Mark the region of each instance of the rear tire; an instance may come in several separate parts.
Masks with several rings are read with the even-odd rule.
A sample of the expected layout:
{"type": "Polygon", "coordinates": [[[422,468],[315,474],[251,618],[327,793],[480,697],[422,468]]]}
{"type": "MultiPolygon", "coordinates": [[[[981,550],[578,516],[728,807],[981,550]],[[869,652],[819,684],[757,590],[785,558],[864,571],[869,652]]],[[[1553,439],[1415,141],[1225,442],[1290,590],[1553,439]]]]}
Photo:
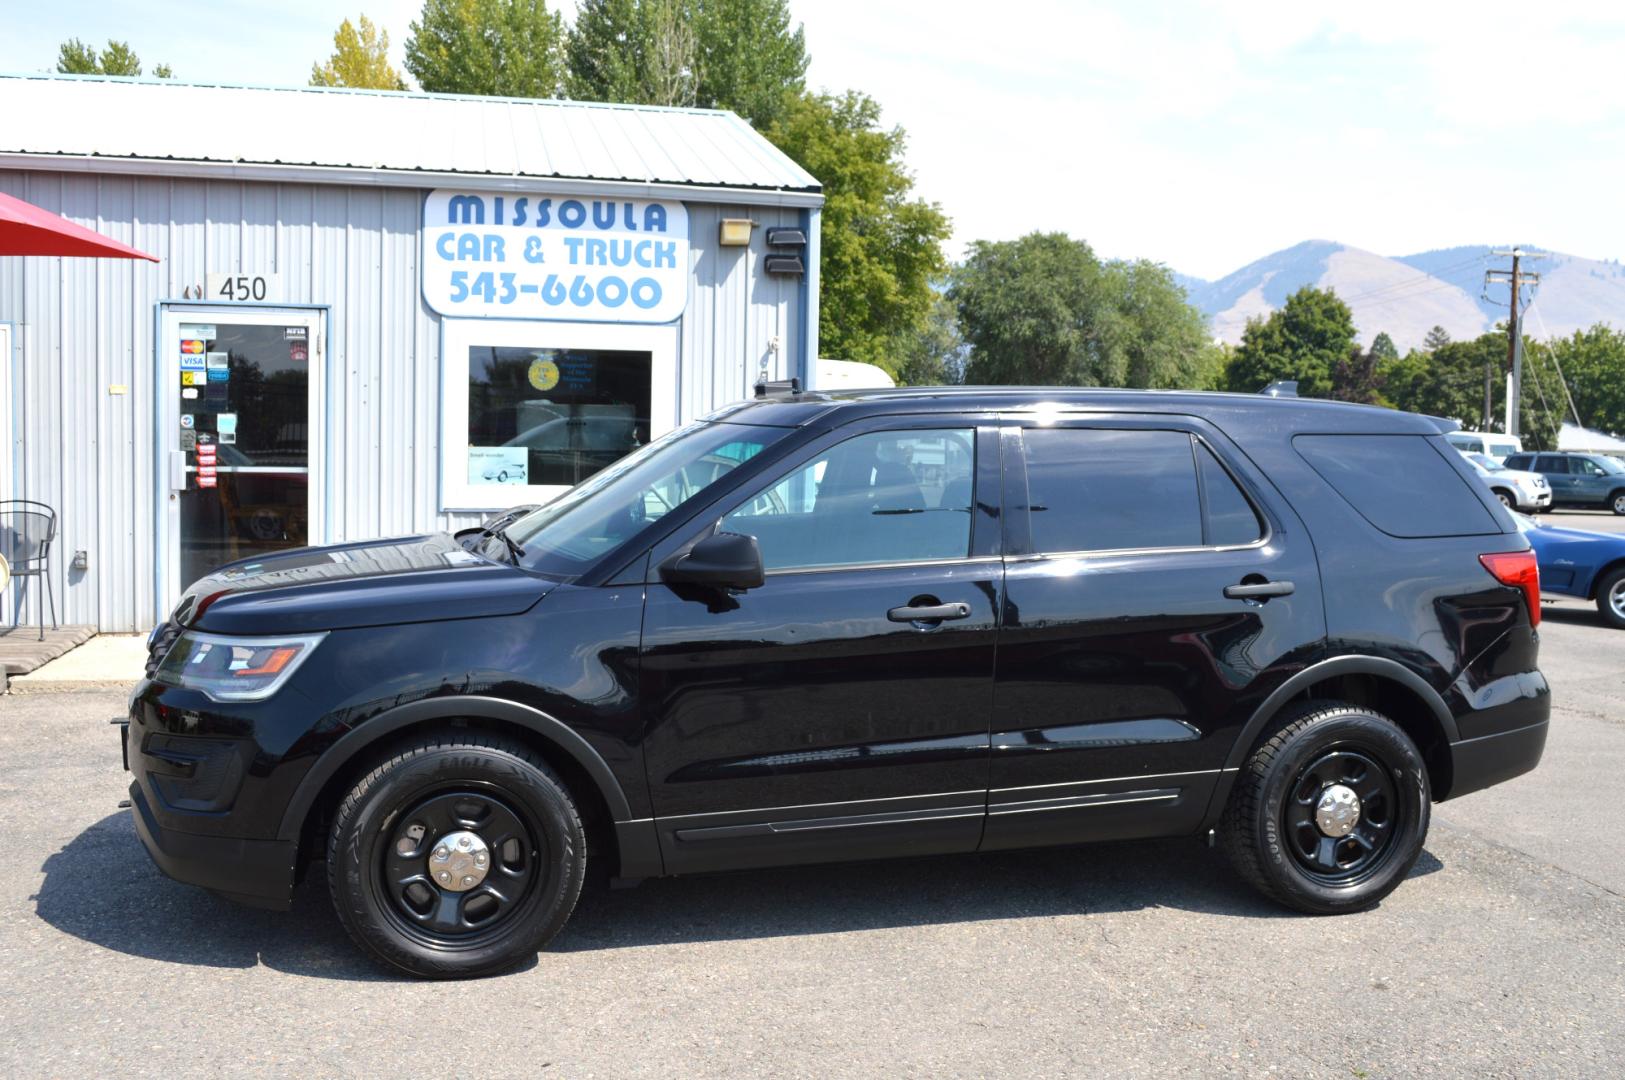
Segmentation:
{"type": "Polygon", "coordinates": [[[424,978],[465,978],[493,974],[533,957],[565,924],[580,894],[586,866],[586,842],[580,818],[564,782],[526,746],[500,737],[450,732],[423,737],[404,745],[360,779],[337,809],[329,836],[327,861],[330,892],[341,923],[364,951],[390,967],[424,978]]]}
{"type": "Polygon", "coordinates": [[[1343,702],[1311,701],[1293,707],[1279,719],[1280,728],[1253,751],[1235,783],[1219,829],[1222,846],[1240,875],[1262,893],[1284,905],[1311,914],[1337,914],[1362,910],[1378,903],[1402,882],[1419,857],[1428,829],[1431,798],[1426,768],[1412,740],[1381,713],[1343,702]],[[1354,822],[1329,820],[1331,815],[1348,812],[1347,794],[1353,794],[1354,822]],[[1327,819],[1331,834],[1318,823],[1327,819]]]}
{"type": "Polygon", "coordinates": [[[1614,629],[1625,629],[1625,567],[1620,567],[1606,573],[1599,581],[1596,590],[1596,604],[1603,621],[1614,629]]]}

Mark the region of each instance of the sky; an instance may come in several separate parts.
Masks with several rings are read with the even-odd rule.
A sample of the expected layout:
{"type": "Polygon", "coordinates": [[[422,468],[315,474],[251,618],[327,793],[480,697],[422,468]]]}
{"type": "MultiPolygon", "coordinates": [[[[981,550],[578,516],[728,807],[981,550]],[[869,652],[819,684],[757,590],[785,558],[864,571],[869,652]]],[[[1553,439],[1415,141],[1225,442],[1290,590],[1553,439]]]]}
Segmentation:
{"type": "MultiPolygon", "coordinates": [[[[972,242],[1057,230],[1088,241],[1102,256],[1151,259],[1210,280],[1305,238],[1332,239],[1390,256],[1465,244],[1526,244],[1596,258],[1625,257],[1625,83],[1617,69],[1625,50],[1625,5],[1578,0],[1545,5],[1497,0],[1363,0],[1358,4],[1217,0],[1146,2],[791,0],[792,13],[805,26],[814,89],[861,89],[881,102],[886,123],[904,127],[918,195],[940,204],[955,225],[949,254],[958,259],[972,242]]],[[[313,62],[326,57],[344,9],[316,0],[238,6],[225,1],[1,0],[0,72],[51,70],[61,40],[126,39],[148,65],[167,61],[181,79],[303,85],[313,62]]],[[[421,0],[370,0],[364,10],[390,33],[396,61],[421,0]]]]}

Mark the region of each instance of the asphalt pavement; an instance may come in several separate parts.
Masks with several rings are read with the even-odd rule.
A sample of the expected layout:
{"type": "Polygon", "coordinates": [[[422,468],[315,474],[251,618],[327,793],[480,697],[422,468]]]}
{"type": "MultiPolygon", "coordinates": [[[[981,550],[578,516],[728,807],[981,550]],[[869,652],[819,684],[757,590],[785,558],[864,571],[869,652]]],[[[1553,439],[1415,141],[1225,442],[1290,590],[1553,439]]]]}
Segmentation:
{"type": "Polygon", "coordinates": [[[1411,879],[1373,912],[1335,918],[1298,917],[1257,898],[1213,852],[1190,840],[658,880],[622,892],[592,883],[567,929],[533,966],[475,983],[427,984],[390,976],[361,959],[335,922],[319,875],[304,885],[290,914],[246,910],[162,878],[142,852],[119,801],[127,783],[108,718],[122,711],[120,694],[90,692],[0,697],[0,1075],[622,1076],[1543,1076],[1619,1076],[1625,1044],[1625,863],[1618,844],[1625,820],[1618,778],[1625,773],[1625,634],[1604,629],[1587,605],[1556,603],[1545,614],[1542,663],[1554,688],[1554,722],[1543,767],[1506,785],[1438,806],[1426,851],[1411,879]]]}

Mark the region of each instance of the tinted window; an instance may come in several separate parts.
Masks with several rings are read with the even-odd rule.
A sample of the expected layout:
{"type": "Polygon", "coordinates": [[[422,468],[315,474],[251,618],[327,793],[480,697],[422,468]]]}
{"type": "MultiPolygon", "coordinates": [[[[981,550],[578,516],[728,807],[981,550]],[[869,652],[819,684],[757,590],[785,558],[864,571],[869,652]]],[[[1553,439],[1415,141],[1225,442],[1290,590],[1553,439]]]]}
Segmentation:
{"type": "Polygon", "coordinates": [[[849,439],[755,493],[723,519],[721,529],[756,536],[767,570],[780,570],[962,558],[969,554],[975,433],[956,429],[873,433],[849,439]]]}
{"type": "Polygon", "coordinates": [[[1297,450],[1365,519],[1388,535],[1409,538],[1487,534],[1501,531],[1487,508],[1482,504],[1466,478],[1459,474],[1427,437],[1403,435],[1299,435],[1293,440],[1297,450]]]}
{"type": "Polygon", "coordinates": [[[1033,550],[1051,552],[1202,546],[1203,536],[1195,463],[1190,436],[1181,432],[1163,431],[1045,428],[1022,433],[1028,480],[1033,550]]]}
{"type": "Polygon", "coordinates": [[[1507,468],[1527,471],[1531,471],[1531,456],[1526,454],[1516,454],[1507,456],[1504,463],[1507,468]]]}
{"type": "Polygon", "coordinates": [[[1210,545],[1223,546],[1249,544],[1261,538],[1262,530],[1256,513],[1233,479],[1205,445],[1197,442],[1197,454],[1204,498],[1206,503],[1208,531],[1206,542],[1210,545]]]}
{"type": "Polygon", "coordinates": [[[1569,471],[1567,461],[1563,458],[1553,455],[1542,455],[1537,458],[1536,471],[1544,473],[1565,474],[1569,471]]]}

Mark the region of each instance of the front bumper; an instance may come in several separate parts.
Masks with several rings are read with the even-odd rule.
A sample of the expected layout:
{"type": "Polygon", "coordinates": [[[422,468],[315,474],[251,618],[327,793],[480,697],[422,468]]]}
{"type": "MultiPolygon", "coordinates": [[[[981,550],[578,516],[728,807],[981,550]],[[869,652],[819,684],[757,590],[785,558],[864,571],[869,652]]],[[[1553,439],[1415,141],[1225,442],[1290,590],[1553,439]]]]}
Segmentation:
{"type": "Polygon", "coordinates": [[[163,828],[155,818],[141,784],[133,781],[130,787],[131,811],[136,833],[157,868],[174,880],[207,888],[230,899],[255,906],[284,910],[291,906],[298,846],[291,842],[198,835],[163,828]]]}
{"type": "Polygon", "coordinates": [[[1527,492],[1520,492],[1520,497],[1525,500],[1520,506],[1520,510],[1532,510],[1536,511],[1550,508],[1552,504],[1552,493],[1549,488],[1535,492],[1532,496],[1527,492]]]}

